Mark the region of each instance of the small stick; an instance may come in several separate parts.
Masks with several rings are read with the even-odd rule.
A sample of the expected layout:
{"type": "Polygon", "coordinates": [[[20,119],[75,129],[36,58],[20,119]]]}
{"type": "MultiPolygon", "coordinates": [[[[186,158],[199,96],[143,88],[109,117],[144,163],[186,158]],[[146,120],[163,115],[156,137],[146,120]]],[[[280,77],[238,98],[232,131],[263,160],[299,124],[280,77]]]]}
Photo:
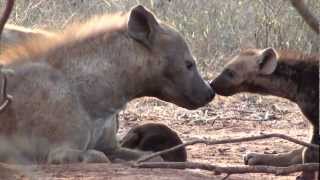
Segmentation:
{"type": "MultiPolygon", "coordinates": [[[[4,111],[7,106],[11,103],[12,99],[13,98],[9,95],[8,95],[6,90],[7,88],[7,77],[5,72],[3,72],[2,66],[0,63],[0,73],[3,73],[3,79],[2,88],[1,92],[3,96],[3,101],[5,101],[1,104],[0,105],[0,113],[4,111]]],[[[7,2],[3,13],[1,17],[0,18],[0,38],[1,40],[1,35],[5,25],[7,21],[8,20],[13,8],[15,0],[7,0],[7,2]]]]}
{"type": "Polygon", "coordinates": [[[199,144],[214,145],[219,144],[234,143],[251,141],[275,137],[283,139],[306,147],[318,149],[319,151],[319,145],[304,142],[288,136],[281,134],[274,133],[272,134],[265,134],[257,136],[230,139],[218,140],[196,140],[184,143],[165,150],[154,153],[143,157],[138,160],[137,159],[137,163],[140,163],[151,159],[155,157],[169,152],[174,151],[180,148],[185,147],[190,145],[199,144]]]}
{"type": "Polygon", "coordinates": [[[16,1],[12,0],[7,0],[7,2],[3,13],[1,18],[0,19],[0,36],[1,38],[1,34],[6,23],[9,18],[10,15],[14,5],[14,2],[16,1]]]}
{"type": "Polygon", "coordinates": [[[303,0],[290,0],[293,7],[297,10],[300,15],[305,21],[313,31],[314,31],[318,34],[320,34],[320,25],[319,20],[308,8],[303,0]]]}
{"type": "Polygon", "coordinates": [[[3,79],[1,93],[3,97],[2,98],[4,102],[0,105],[0,113],[4,111],[7,106],[9,106],[9,105],[12,101],[12,96],[8,94],[7,93],[7,76],[5,72],[2,72],[2,66],[0,66],[0,73],[4,74],[3,75],[3,79]]]}
{"type": "Polygon", "coordinates": [[[229,178],[231,174],[227,174],[225,177],[224,176],[222,180],[225,180],[229,178]]]}
{"type": "Polygon", "coordinates": [[[306,171],[312,172],[317,171],[319,171],[319,163],[313,163],[297,164],[286,167],[264,166],[261,165],[257,166],[224,166],[226,167],[221,166],[202,163],[190,162],[146,162],[144,163],[139,163],[134,165],[134,167],[141,168],[154,168],[177,169],[200,169],[214,172],[218,175],[222,173],[225,173],[229,175],[233,174],[256,173],[269,173],[277,175],[286,175],[297,172],[306,171]]]}

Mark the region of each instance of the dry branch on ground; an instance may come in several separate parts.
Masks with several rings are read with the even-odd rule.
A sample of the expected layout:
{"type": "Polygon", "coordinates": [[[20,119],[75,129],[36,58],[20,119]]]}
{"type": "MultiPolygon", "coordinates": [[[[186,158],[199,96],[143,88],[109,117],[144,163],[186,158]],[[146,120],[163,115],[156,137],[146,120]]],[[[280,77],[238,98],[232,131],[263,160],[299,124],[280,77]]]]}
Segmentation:
{"type": "Polygon", "coordinates": [[[9,73],[13,73],[9,70],[4,70],[3,71],[2,66],[0,66],[0,72],[3,77],[3,81],[2,82],[0,95],[2,96],[1,100],[3,101],[1,102],[0,103],[0,113],[4,111],[7,106],[11,103],[12,99],[11,95],[7,94],[7,74],[9,73]]]}
{"type": "Polygon", "coordinates": [[[173,151],[182,147],[196,144],[201,143],[208,145],[234,143],[270,138],[275,137],[287,140],[294,143],[307,147],[319,149],[319,145],[312,144],[304,142],[288,136],[282,134],[278,134],[267,134],[256,136],[240,138],[219,140],[197,140],[178,145],[169,149],[162,151],[160,151],[144,157],[137,161],[137,163],[133,165],[133,167],[144,168],[158,168],[181,169],[200,169],[214,172],[217,174],[225,173],[229,175],[232,174],[255,173],[268,173],[278,175],[287,175],[291,173],[299,172],[304,171],[319,171],[319,163],[315,163],[299,164],[286,167],[262,166],[227,166],[225,167],[214,165],[202,163],[190,162],[143,162],[167,152],[173,151]]]}
{"type": "Polygon", "coordinates": [[[319,145],[313,144],[298,140],[294,138],[281,134],[274,133],[272,134],[265,134],[256,136],[240,138],[229,139],[217,140],[196,140],[184,143],[165,150],[154,153],[143,157],[136,162],[140,163],[151,159],[155,157],[178,149],[184,147],[196,144],[216,145],[217,144],[237,143],[242,142],[253,141],[263,139],[276,137],[279,138],[284,139],[291,142],[307,147],[319,149],[319,145]]]}
{"type": "Polygon", "coordinates": [[[291,0],[291,3],[293,6],[310,27],[311,28],[318,34],[320,33],[320,26],[319,21],[315,15],[311,12],[305,4],[303,0],[291,0]]]}
{"type": "Polygon", "coordinates": [[[178,169],[200,169],[209,171],[213,171],[214,173],[218,175],[222,173],[231,174],[255,173],[269,173],[277,175],[286,175],[297,172],[306,171],[318,171],[319,169],[319,163],[313,163],[299,164],[293,165],[286,167],[264,166],[261,165],[257,166],[221,166],[202,163],[190,162],[146,162],[144,163],[139,163],[134,165],[134,167],[143,168],[155,168],[178,169]]]}

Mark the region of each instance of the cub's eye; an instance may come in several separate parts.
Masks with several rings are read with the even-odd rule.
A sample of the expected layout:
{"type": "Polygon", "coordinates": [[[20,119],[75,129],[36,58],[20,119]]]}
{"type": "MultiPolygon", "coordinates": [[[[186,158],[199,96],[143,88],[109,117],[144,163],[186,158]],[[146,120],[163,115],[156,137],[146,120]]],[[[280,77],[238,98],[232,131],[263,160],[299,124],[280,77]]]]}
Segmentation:
{"type": "Polygon", "coordinates": [[[227,74],[225,75],[231,78],[235,77],[235,72],[229,69],[226,69],[224,73],[227,74]]]}
{"type": "Polygon", "coordinates": [[[186,67],[189,71],[190,70],[194,67],[194,63],[190,61],[186,61],[186,67]]]}

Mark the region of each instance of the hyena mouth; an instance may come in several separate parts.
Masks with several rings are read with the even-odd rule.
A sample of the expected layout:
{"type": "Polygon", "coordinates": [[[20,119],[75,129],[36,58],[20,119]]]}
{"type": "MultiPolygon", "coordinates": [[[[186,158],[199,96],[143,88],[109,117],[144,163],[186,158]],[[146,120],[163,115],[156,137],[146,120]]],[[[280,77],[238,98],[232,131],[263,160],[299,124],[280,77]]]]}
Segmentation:
{"type": "Polygon", "coordinates": [[[210,84],[210,86],[218,95],[225,96],[230,96],[235,94],[237,92],[233,89],[238,89],[231,86],[225,86],[227,85],[222,86],[217,83],[215,79],[214,82],[213,80],[210,84]]]}
{"type": "Polygon", "coordinates": [[[237,93],[237,91],[230,90],[229,88],[224,89],[220,89],[219,88],[215,89],[215,90],[218,95],[225,96],[231,96],[237,93]]]}
{"type": "Polygon", "coordinates": [[[193,100],[189,96],[184,93],[182,95],[185,102],[184,104],[186,104],[186,108],[191,109],[195,109],[200,107],[204,105],[205,104],[198,101],[199,102],[197,102],[193,100]]]}

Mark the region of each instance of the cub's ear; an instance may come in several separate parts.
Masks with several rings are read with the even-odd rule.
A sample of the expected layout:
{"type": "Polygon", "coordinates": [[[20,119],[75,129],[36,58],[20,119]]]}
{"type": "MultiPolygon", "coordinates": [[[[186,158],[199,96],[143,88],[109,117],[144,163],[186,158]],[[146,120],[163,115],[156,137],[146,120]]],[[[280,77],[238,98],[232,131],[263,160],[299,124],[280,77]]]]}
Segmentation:
{"type": "Polygon", "coordinates": [[[140,42],[144,45],[149,48],[151,48],[153,43],[154,38],[156,29],[160,26],[153,14],[142,6],[138,5],[131,10],[128,22],[128,32],[130,37],[140,42]]]}
{"type": "Polygon", "coordinates": [[[277,66],[278,56],[278,55],[275,49],[270,47],[271,48],[268,48],[264,49],[259,57],[258,62],[257,60],[259,70],[258,70],[260,74],[267,75],[268,75],[272,74],[275,70],[277,66]]]}

